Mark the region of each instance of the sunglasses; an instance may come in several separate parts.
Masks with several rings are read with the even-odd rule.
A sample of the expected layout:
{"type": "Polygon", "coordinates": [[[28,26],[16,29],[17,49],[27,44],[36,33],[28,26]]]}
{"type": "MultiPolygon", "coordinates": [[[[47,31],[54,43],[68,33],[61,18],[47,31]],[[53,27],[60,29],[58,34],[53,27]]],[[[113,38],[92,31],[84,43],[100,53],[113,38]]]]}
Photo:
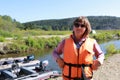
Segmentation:
{"type": "Polygon", "coordinates": [[[85,28],[85,25],[83,24],[78,23],[74,23],[74,25],[76,28],[81,27],[81,28],[85,28]]]}

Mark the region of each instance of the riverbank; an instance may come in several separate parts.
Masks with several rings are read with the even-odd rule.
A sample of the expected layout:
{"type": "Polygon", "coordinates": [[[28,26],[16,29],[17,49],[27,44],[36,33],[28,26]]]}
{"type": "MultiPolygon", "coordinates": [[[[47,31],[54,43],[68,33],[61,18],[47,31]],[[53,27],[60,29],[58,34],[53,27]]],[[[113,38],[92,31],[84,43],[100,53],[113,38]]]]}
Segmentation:
{"type": "Polygon", "coordinates": [[[93,75],[94,80],[120,80],[120,54],[116,54],[112,56],[111,56],[106,60],[105,60],[103,65],[96,71],[94,71],[94,77],[93,75]]]}
{"type": "MultiPolygon", "coordinates": [[[[120,54],[116,54],[112,56],[111,56],[106,60],[104,62],[102,66],[96,71],[94,71],[94,75],[93,76],[94,80],[120,80],[120,54]]],[[[55,79],[49,79],[52,80],[63,80],[61,79],[63,78],[59,77],[55,79]]]]}

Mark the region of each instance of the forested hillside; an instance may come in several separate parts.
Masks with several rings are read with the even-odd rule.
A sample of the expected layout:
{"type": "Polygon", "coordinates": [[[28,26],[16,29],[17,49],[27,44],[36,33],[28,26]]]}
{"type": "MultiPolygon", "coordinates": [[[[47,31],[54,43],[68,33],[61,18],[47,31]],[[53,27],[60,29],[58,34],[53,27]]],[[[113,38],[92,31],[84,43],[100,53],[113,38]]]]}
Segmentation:
{"type": "Polygon", "coordinates": [[[109,29],[107,30],[112,29],[120,29],[120,17],[104,16],[89,16],[88,18],[90,21],[93,29],[98,29],[96,30],[103,29],[101,30],[105,29],[109,29]]]}
{"type": "MultiPolygon", "coordinates": [[[[23,23],[24,27],[23,29],[36,29],[51,30],[71,30],[72,28],[72,22],[74,21],[75,17],[73,18],[60,19],[56,19],[44,20],[35,21],[31,22],[23,23]]],[[[104,30],[109,29],[107,30],[112,29],[120,29],[120,17],[108,16],[87,16],[89,20],[91,23],[93,29],[102,30],[104,30]]]]}
{"type": "MultiPolygon", "coordinates": [[[[0,31],[2,30],[10,32],[15,30],[18,29],[27,30],[36,29],[40,30],[39,29],[48,31],[51,30],[72,30],[72,28],[73,24],[72,24],[76,17],[71,18],[59,19],[58,19],[42,20],[29,22],[23,23],[21,23],[17,21],[16,20],[11,18],[11,17],[6,15],[2,16],[0,14],[0,31]]],[[[120,29],[120,17],[108,16],[87,16],[90,22],[91,22],[92,28],[93,29],[100,30],[104,30],[108,29],[106,30],[115,29],[120,29]]]]}

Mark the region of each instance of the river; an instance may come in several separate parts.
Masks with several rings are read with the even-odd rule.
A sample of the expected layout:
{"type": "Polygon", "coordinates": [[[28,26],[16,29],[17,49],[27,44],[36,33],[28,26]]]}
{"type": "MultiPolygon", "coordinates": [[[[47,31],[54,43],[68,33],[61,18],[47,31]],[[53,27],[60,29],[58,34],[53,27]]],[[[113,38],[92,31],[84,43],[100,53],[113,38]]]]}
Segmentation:
{"type": "MultiPolygon", "coordinates": [[[[52,54],[53,48],[52,50],[38,51],[34,53],[30,53],[28,54],[24,53],[20,54],[16,54],[2,55],[0,56],[1,58],[4,57],[12,57],[21,56],[25,55],[23,56],[27,55],[34,54],[36,59],[38,59],[42,61],[44,60],[48,60],[49,62],[49,64],[47,68],[50,70],[60,70],[60,69],[56,63],[52,56],[52,54]],[[41,56],[41,57],[40,58],[40,56],[41,56]]],[[[106,53],[105,48],[107,45],[114,44],[117,49],[120,49],[120,40],[115,40],[111,41],[100,44],[100,46],[103,52],[106,53]]]]}
{"type": "MultiPolygon", "coordinates": [[[[49,62],[49,64],[48,69],[53,70],[60,70],[60,69],[56,63],[52,56],[52,51],[48,52],[48,54],[43,56],[43,57],[38,58],[41,60],[48,60],[49,62]]],[[[107,45],[114,44],[117,49],[120,49],[120,40],[113,40],[115,41],[111,41],[100,44],[100,46],[103,52],[106,53],[105,48],[107,45]]]]}
{"type": "Polygon", "coordinates": [[[105,47],[111,45],[109,44],[113,44],[114,45],[116,49],[120,49],[120,40],[115,40],[111,41],[100,44],[100,46],[103,52],[106,53],[105,47]]]}

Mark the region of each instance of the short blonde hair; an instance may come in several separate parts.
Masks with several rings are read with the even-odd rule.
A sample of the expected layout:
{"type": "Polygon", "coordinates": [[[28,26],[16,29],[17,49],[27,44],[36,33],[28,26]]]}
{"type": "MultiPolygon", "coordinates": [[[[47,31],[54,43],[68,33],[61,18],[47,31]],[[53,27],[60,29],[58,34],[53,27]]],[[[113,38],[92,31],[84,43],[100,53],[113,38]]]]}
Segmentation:
{"type": "Polygon", "coordinates": [[[81,17],[76,18],[74,22],[73,23],[73,24],[78,23],[84,24],[86,28],[86,30],[83,36],[84,37],[88,36],[91,31],[91,25],[88,19],[86,18],[88,17],[83,16],[79,16],[81,17]]]}

